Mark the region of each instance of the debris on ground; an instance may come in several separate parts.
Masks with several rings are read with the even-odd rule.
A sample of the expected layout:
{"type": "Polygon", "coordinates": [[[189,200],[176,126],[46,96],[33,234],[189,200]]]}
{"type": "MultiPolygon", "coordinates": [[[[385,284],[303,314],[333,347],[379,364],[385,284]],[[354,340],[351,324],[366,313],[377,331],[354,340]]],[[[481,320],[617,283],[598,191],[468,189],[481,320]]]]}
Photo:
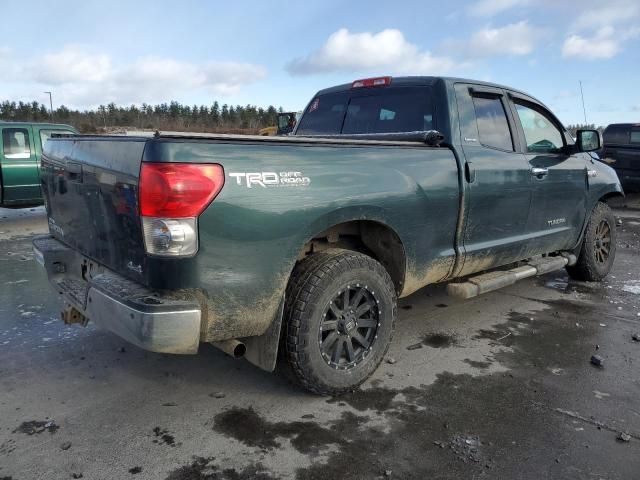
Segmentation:
{"type": "Polygon", "coordinates": [[[604,361],[602,357],[598,355],[593,355],[591,358],[591,363],[596,366],[601,367],[603,366],[604,361]]]}
{"type": "Polygon", "coordinates": [[[418,343],[416,344],[411,345],[407,347],[406,348],[406,349],[412,351],[410,350],[415,350],[420,349],[423,347],[422,343],[418,343]]]}
{"type": "Polygon", "coordinates": [[[481,459],[479,452],[479,448],[481,444],[480,440],[478,436],[469,436],[459,435],[452,438],[449,445],[450,448],[457,457],[465,463],[472,462],[479,463],[481,459]]]}
{"type": "Polygon", "coordinates": [[[153,443],[160,444],[165,444],[174,447],[176,446],[175,437],[171,435],[169,431],[165,429],[161,429],[160,427],[156,427],[152,430],[155,436],[157,438],[153,440],[153,443]]]}
{"type": "Polygon", "coordinates": [[[166,402],[162,404],[162,406],[169,407],[173,407],[178,405],[177,403],[173,402],[166,402]]]}
{"type": "Polygon", "coordinates": [[[142,467],[138,466],[134,466],[136,467],[133,467],[128,470],[130,474],[132,474],[134,475],[142,472],[142,467]]]}
{"type": "Polygon", "coordinates": [[[83,478],[83,474],[81,473],[73,473],[72,476],[73,479],[79,479],[83,478]]]}
{"type": "Polygon", "coordinates": [[[385,474],[386,477],[390,477],[392,475],[392,471],[390,470],[385,470],[384,474],[385,474]]]}
{"type": "Polygon", "coordinates": [[[60,447],[63,450],[68,450],[71,446],[72,445],[70,441],[65,441],[67,442],[63,442],[60,447]]]}
{"type": "Polygon", "coordinates": [[[624,432],[620,432],[618,436],[617,435],[617,440],[623,442],[630,442],[631,438],[632,437],[628,434],[624,432]]]}
{"type": "Polygon", "coordinates": [[[386,361],[388,364],[392,364],[392,365],[396,363],[397,362],[395,358],[391,357],[388,357],[386,360],[386,361]]]}
{"type": "Polygon", "coordinates": [[[640,333],[635,333],[632,335],[632,339],[637,342],[640,342],[640,333]]]}
{"type": "Polygon", "coordinates": [[[210,397],[214,398],[219,399],[225,398],[226,394],[222,392],[216,392],[214,393],[210,393],[209,396],[210,397]]]}
{"type": "Polygon", "coordinates": [[[29,435],[39,434],[45,431],[49,431],[49,433],[54,434],[60,427],[53,421],[26,421],[28,422],[23,422],[20,426],[14,429],[12,433],[23,433],[29,435]]]}

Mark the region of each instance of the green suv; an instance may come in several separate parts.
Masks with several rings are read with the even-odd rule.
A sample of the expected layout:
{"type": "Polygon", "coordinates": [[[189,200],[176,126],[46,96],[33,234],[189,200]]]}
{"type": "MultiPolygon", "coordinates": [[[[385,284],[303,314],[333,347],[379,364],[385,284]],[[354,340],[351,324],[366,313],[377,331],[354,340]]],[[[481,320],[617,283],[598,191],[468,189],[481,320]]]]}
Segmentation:
{"type": "Polygon", "coordinates": [[[0,129],[2,140],[2,147],[0,151],[0,207],[10,207],[41,204],[43,201],[41,193],[39,176],[40,160],[44,144],[54,133],[59,134],[67,133],[72,134],[78,133],[76,129],[68,125],[60,124],[12,122],[0,122],[0,129]]]}

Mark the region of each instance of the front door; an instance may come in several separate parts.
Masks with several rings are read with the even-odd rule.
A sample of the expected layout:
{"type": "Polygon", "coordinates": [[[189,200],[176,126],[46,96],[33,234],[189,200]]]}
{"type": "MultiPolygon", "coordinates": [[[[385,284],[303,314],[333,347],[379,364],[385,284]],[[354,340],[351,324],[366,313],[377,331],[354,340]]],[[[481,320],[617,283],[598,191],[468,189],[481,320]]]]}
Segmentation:
{"type": "Polygon", "coordinates": [[[512,106],[524,144],[521,146],[529,166],[533,183],[532,204],[528,225],[528,230],[535,235],[535,245],[540,254],[573,248],[578,240],[586,213],[587,187],[587,154],[581,153],[567,154],[567,143],[572,140],[552,114],[542,106],[526,99],[512,96],[512,106]]]}
{"type": "Polygon", "coordinates": [[[2,202],[6,204],[36,201],[41,198],[35,146],[31,126],[20,125],[2,128],[2,154],[1,159],[2,187],[2,202]]]}
{"type": "Polygon", "coordinates": [[[523,154],[517,151],[512,116],[502,89],[456,83],[455,89],[460,119],[461,141],[465,159],[465,188],[466,194],[463,243],[464,259],[456,275],[465,275],[514,262],[525,256],[529,245],[526,228],[531,204],[531,176],[528,164],[523,154]]]}

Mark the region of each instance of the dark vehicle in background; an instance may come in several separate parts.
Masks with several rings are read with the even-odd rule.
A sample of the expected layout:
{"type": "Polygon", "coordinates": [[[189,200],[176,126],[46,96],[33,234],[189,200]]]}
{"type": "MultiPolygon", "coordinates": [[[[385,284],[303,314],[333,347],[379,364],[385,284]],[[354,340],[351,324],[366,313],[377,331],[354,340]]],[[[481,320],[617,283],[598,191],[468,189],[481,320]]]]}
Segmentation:
{"type": "Polygon", "coordinates": [[[63,318],[69,323],[92,322],[147,350],[192,355],[204,341],[271,372],[280,353],[298,383],[316,393],[335,395],[354,389],[376,369],[387,351],[393,335],[398,300],[431,283],[447,282],[450,295],[466,299],[550,271],[565,268],[574,279],[597,281],[607,276],[615,256],[615,219],[606,201],[622,193],[615,171],[586,153],[600,149],[600,134],[594,130],[578,130],[576,142],[541,102],[523,92],[490,83],[439,77],[381,77],[353,82],[319,92],[309,103],[293,135],[271,137],[160,132],[153,137],[71,136],[49,140],[43,157],[41,177],[51,234],[33,239],[34,255],[67,305],[63,318]]]}
{"type": "Polygon", "coordinates": [[[629,191],[640,192],[640,123],[633,124],[627,123],[625,124],[612,124],[606,127],[603,133],[603,147],[600,153],[600,158],[611,166],[617,173],[622,185],[625,190],[629,191]]]}
{"type": "Polygon", "coordinates": [[[0,207],[16,207],[41,204],[43,200],[41,195],[39,175],[40,161],[44,145],[51,135],[57,133],[65,133],[74,134],[78,133],[76,129],[68,125],[61,124],[41,123],[6,122],[0,121],[0,136],[2,140],[0,151],[0,207]]]}

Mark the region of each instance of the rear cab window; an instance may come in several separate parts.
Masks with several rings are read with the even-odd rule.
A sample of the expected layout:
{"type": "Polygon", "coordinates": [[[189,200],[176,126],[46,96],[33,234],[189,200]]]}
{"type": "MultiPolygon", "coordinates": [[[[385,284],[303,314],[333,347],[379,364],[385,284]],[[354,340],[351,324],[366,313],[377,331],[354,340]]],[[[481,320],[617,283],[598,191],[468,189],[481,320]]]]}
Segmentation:
{"type": "Polygon", "coordinates": [[[43,150],[47,140],[54,134],[72,134],[76,133],[68,130],[60,130],[54,129],[56,130],[40,130],[39,135],[40,137],[41,147],[43,150]]]}
{"type": "Polygon", "coordinates": [[[419,87],[387,87],[360,89],[328,93],[315,97],[308,106],[300,122],[296,135],[366,134],[423,131],[435,129],[434,116],[430,87],[421,86],[419,87]]]}
{"type": "Polygon", "coordinates": [[[632,130],[630,133],[630,143],[633,144],[640,144],[640,130],[632,130]]]}

